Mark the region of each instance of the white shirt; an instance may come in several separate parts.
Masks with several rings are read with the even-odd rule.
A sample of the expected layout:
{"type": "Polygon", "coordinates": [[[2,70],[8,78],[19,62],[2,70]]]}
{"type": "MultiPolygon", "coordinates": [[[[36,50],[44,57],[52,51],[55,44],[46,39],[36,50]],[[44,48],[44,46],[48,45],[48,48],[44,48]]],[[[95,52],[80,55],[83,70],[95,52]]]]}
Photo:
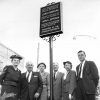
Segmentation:
{"type": "Polygon", "coordinates": [[[55,80],[58,72],[58,71],[53,73],[55,73],[55,80]]]}
{"type": "Polygon", "coordinates": [[[83,76],[83,68],[85,63],[85,59],[82,63],[81,73],[80,74],[80,78],[84,77],[83,76]]]}
{"type": "Polygon", "coordinates": [[[27,79],[29,73],[28,83],[29,82],[30,82],[32,74],[32,70],[30,73],[27,71],[26,76],[27,79]]]}
{"type": "Polygon", "coordinates": [[[65,70],[63,78],[65,80],[69,72],[65,70]]]}
{"type": "Polygon", "coordinates": [[[13,66],[14,70],[18,70],[18,68],[13,66]]]}

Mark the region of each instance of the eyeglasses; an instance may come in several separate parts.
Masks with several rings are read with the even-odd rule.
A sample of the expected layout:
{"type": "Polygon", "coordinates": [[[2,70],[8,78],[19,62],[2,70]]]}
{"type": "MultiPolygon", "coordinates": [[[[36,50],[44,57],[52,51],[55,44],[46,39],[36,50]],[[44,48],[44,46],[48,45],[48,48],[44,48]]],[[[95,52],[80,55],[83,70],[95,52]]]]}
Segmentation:
{"type": "Polygon", "coordinates": [[[26,65],[29,66],[34,66],[32,64],[28,64],[30,65],[26,65]]]}

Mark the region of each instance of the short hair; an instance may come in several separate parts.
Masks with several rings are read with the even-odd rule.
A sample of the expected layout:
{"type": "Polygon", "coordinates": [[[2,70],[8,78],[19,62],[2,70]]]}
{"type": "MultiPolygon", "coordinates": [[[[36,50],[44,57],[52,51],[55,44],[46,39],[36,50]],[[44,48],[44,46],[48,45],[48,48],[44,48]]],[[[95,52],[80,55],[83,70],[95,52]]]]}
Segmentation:
{"type": "Polygon", "coordinates": [[[65,65],[66,63],[70,64],[71,69],[72,67],[72,63],[69,61],[65,61],[67,62],[63,62],[64,67],[65,69],[65,65]]]}
{"type": "Polygon", "coordinates": [[[32,66],[33,67],[34,66],[32,62],[28,61],[27,63],[26,61],[26,66],[32,66]]]}
{"type": "Polygon", "coordinates": [[[59,66],[58,62],[53,62],[53,65],[55,65],[59,66]]]}
{"type": "Polygon", "coordinates": [[[86,55],[85,51],[81,50],[79,51],[78,52],[78,53],[82,52],[86,55]]]}
{"type": "Polygon", "coordinates": [[[38,64],[37,67],[37,68],[42,64],[43,64],[46,70],[46,64],[42,62],[38,64]]]}

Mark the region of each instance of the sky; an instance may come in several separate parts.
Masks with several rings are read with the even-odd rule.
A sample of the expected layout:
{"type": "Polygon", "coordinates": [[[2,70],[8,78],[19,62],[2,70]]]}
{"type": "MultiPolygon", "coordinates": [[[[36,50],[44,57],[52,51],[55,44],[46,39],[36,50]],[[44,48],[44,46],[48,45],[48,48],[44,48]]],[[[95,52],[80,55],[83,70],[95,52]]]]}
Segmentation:
{"type": "Polygon", "coordinates": [[[0,0],[0,42],[9,48],[21,55],[25,58],[25,62],[30,61],[32,61],[36,70],[37,63],[37,59],[38,45],[39,43],[39,54],[38,63],[41,62],[45,62],[47,66],[47,72],[49,69],[49,43],[41,38],[39,37],[40,15],[40,8],[45,6],[49,3],[54,2],[61,2],[62,4],[62,16],[63,34],[60,35],[60,37],[56,37],[56,41],[53,42],[53,60],[54,62],[58,62],[61,70],[63,71],[63,62],[68,60],[72,62],[74,70],[79,63],[79,61],[77,57],[77,53],[80,49],[85,51],[87,56],[86,57],[87,60],[93,60],[96,64],[99,70],[100,68],[100,60],[99,62],[100,54],[99,55],[100,47],[100,19],[100,0],[0,0]]]}

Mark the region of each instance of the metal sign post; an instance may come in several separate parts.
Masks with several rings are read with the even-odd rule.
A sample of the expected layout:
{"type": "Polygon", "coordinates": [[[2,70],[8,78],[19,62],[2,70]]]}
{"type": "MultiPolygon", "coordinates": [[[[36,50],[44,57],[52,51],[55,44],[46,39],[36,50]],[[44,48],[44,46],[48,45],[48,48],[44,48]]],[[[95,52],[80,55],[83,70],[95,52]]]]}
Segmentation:
{"type": "Polygon", "coordinates": [[[41,8],[40,15],[40,37],[49,42],[49,46],[50,58],[50,100],[53,100],[53,41],[57,40],[56,39],[55,36],[60,36],[58,35],[63,33],[62,30],[61,15],[61,2],[54,3],[54,2],[53,3],[49,3],[47,6],[41,8]]]}
{"type": "Polygon", "coordinates": [[[50,100],[53,100],[53,37],[51,35],[49,38],[49,43],[50,55],[50,100]]]}

